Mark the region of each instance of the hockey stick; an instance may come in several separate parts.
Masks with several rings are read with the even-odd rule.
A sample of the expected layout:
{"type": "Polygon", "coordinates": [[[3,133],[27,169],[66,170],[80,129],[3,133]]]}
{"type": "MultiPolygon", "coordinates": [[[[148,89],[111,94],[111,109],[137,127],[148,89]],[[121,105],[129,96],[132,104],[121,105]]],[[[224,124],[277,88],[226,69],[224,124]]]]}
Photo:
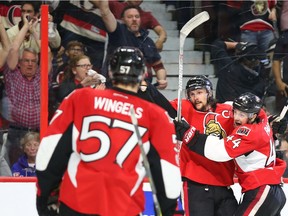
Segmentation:
{"type": "Polygon", "coordinates": [[[281,120],[285,117],[286,113],[288,110],[288,104],[286,104],[282,109],[281,113],[280,113],[279,117],[277,117],[274,121],[280,122],[279,121],[281,120]]]}
{"type": "Polygon", "coordinates": [[[138,142],[138,144],[140,148],[141,155],[143,159],[143,164],[146,171],[147,176],[150,183],[153,199],[157,215],[158,216],[162,216],[162,214],[159,202],[156,195],[156,188],[153,180],[151,171],[147,156],[146,155],[143,145],[139,130],[138,126],[138,122],[137,119],[135,115],[135,111],[133,107],[131,107],[130,111],[132,124],[134,125],[135,132],[137,136],[138,142]]]}
{"type": "Polygon", "coordinates": [[[203,11],[192,18],[181,28],[180,33],[180,38],[179,45],[180,43],[179,50],[179,71],[178,90],[178,96],[177,115],[177,120],[180,121],[181,121],[181,117],[182,95],[182,91],[183,71],[183,62],[184,44],[185,40],[191,31],[206,21],[210,18],[208,13],[205,11],[203,11]]]}

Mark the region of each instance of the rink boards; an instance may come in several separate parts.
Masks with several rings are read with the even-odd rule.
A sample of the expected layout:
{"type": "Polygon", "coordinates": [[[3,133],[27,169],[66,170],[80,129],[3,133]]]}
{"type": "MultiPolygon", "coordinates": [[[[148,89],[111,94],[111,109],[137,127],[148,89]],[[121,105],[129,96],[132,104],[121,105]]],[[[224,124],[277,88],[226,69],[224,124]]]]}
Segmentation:
{"type": "MultiPolygon", "coordinates": [[[[15,178],[10,178],[0,177],[0,209],[1,215],[6,216],[17,216],[21,215],[38,216],[35,205],[36,199],[36,188],[35,184],[36,180],[35,178],[21,178],[13,177],[15,178]]],[[[143,190],[145,191],[146,201],[146,207],[144,213],[143,211],[143,216],[150,216],[154,215],[152,195],[149,183],[144,183],[143,190]]],[[[239,199],[241,194],[239,183],[235,183],[232,188],[237,199],[239,199]]],[[[283,188],[287,198],[288,196],[288,179],[283,180],[285,183],[283,188]]],[[[288,215],[288,200],[281,213],[281,215],[288,215]]]]}

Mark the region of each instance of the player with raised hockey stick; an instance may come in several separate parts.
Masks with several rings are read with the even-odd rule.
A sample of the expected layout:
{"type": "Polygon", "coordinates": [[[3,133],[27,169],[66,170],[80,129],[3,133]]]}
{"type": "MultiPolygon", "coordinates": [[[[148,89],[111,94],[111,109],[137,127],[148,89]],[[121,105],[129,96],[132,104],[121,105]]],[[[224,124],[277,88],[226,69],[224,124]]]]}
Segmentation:
{"type": "Polygon", "coordinates": [[[282,209],[286,201],[285,195],[280,185],[282,176],[286,168],[286,164],[283,160],[276,158],[273,134],[268,121],[265,111],[261,109],[262,103],[259,97],[251,93],[244,93],[238,97],[233,101],[234,131],[225,138],[221,138],[214,136],[204,134],[200,134],[193,125],[187,132],[183,133],[183,127],[181,132],[181,123],[184,127],[185,122],[175,123],[178,127],[178,139],[183,140],[182,146],[196,153],[213,161],[221,163],[233,160],[236,166],[235,172],[238,178],[242,190],[243,196],[241,202],[234,215],[237,216],[247,215],[264,216],[279,216],[282,209]]]}
{"type": "Polygon", "coordinates": [[[47,211],[47,200],[52,190],[58,187],[60,183],[60,216],[98,215],[109,216],[139,215],[144,209],[144,194],[142,190],[142,183],[145,176],[145,170],[142,164],[142,157],[133,125],[130,118],[130,107],[134,108],[143,145],[147,155],[156,189],[156,193],[163,215],[173,215],[176,205],[176,201],[180,194],[181,182],[180,170],[176,163],[176,154],[174,150],[176,143],[174,125],[164,110],[156,105],[137,97],[137,91],[144,72],[144,62],[142,53],[139,49],[131,47],[118,47],[110,62],[110,72],[113,82],[113,89],[99,90],[87,88],[76,90],[65,98],[51,121],[46,134],[41,142],[36,159],[37,184],[38,188],[37,195],[37,209],[40,216],[44,215],[47,211]]]}
{"type": "MultiPolygon", "coordinates": [[[[180,153],[180,166],[183,183],[184,209],[187,215],[200,216],[222,216],[233,215],[238,205],[237,201],[230,186],[234,184],[233,180],[235,167],[233,161],[229,161],[221,163],[214,162],[190,150],[183,144],[180,153]]],[[[186,85],[186,98],[182,100],[181,116],[196,127],[200,131],[208,135],[212,134],[217,137],[222,138],[227,136],[233,129],[232,107],[227,104],[216,103],[213,97],[213,89],[212,84],[209,79],[202,75],[196,75],[189,79],[186,85]]],[[[176,99],[170,102],[176,111],[179,102],[176,99]]]]}

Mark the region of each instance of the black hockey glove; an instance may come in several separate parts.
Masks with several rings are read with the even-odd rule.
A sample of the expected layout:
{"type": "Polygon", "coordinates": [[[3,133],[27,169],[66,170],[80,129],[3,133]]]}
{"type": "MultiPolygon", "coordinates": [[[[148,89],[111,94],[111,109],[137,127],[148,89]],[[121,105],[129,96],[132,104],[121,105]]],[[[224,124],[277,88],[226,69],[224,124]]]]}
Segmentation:
{"type": "Polygon", "coordinates": [[[52,203],[48,204],[48,199],[46,198],[41,197],[37,196],[36,199],[36,203],[37,209],[39,216],[59,216],[57,209],[58,208],[53,208],[51,204],[52,203]]]}
{"type": "Polygon", "coordinates": [[[175,128],[176,134],[176,136],[177,140],[182,141],[185,133],[186,133],[186,132],[190,127],[190,126],[187,121],[182,118],[180,122],[176,120],[173,120],[175,128]]]}
{"type": "Polygon", "coordinates": [[[196,132],[196,128],[194,126],[190,126],[186,121],[185,119],[182,119],[181,122],[176,121],[178,120],[173,120],[175,127],[176,132],[176,136],[177,140],[182,141],[183,141],[183,144],[188,144],[193,138],[196,132]]]}
{"type": "Polygon", "coordinates": [[[276,121],[272,122],[272,126],[273,134],[278,134],[282,135],[286,132],[287,124],[287,120],[284,118],[279,121],[276,121]]]}
{"type": "Polygon", "coordinates": [[[283,135],[285,133],[287,126],[288,123],[286,118],[284,118],[279,121],[277,121],[278,115],[271,115],[273,116],[269,116],[268,121],[270,125],[271,126],[273,131],[273,135],[278,134],[283,135]]]}

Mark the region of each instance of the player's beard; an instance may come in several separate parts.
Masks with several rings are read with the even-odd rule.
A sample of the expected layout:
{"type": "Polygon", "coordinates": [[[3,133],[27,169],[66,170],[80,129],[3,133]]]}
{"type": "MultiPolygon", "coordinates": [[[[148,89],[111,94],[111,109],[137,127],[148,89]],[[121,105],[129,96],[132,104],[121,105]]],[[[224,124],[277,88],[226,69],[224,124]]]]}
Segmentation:
{"type": "Polygon", "coordinates": [[[195,101],[194,106],[197,111],[200,111],[205,112],[206,110],[206,105],[205,105],[201,102],[196,102],[195,101]]]}

